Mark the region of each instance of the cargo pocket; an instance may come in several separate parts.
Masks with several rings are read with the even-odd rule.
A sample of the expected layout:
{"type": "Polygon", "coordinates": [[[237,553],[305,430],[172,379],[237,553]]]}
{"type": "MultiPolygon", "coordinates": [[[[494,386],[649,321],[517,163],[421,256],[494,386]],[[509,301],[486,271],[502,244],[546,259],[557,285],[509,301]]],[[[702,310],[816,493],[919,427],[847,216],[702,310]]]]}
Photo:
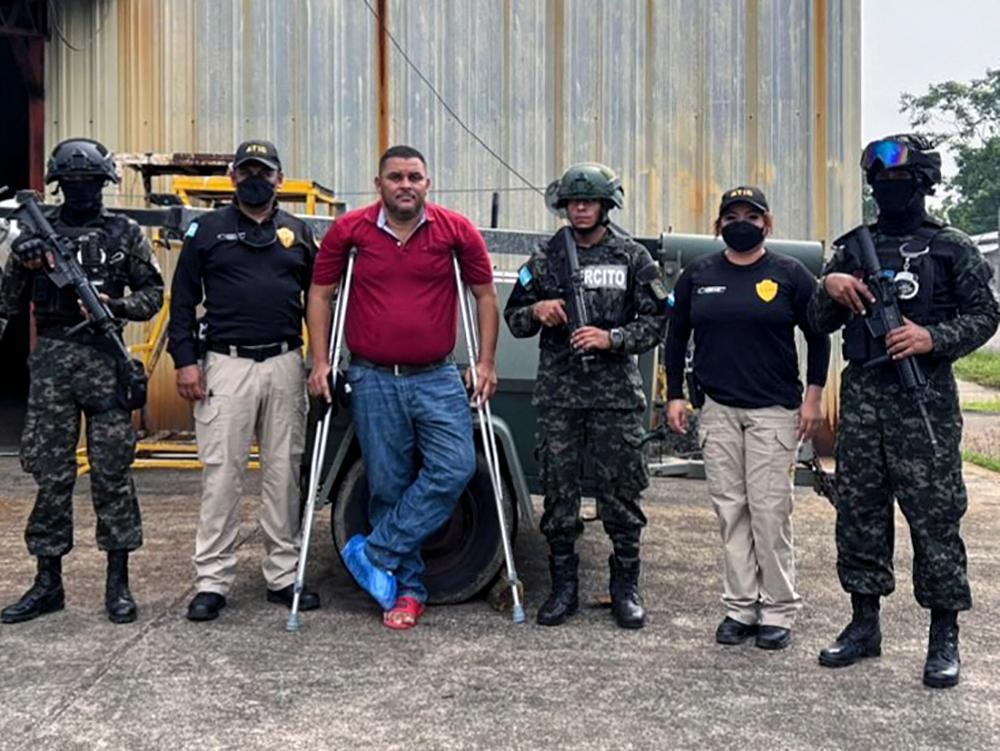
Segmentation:
{"type": "Polygon", "coordinates": [[[798,445],[798,423],[776,429],[774,433],[774,448],[771,454],[770,463],[770,492],[774,494],[791,494],[793,487],[793,475],[798,445]]]}
{"type": "Polygon", "coordinates": [[[649,475],[642,444],[645,434],[642,425],[638,425],[625,431],[622,437],[625,445],[619,455],[618,461],[619,471],[618,475],[620,488],[627,494],[637,494],[649,486],[649,475]]]}
{"type": "Polygon", "coordinates": [[[20,452],[20,462],[23,470],[27,473],[34,475],[38,468],[39,450],[37,438],[37,416],[30,408],[27,413],[21,439],[20,452]]]}
{"type": "Polygon", "coordinates": [[[199,459],[206,465],[214,465],[221,464],[224,459],[226,434],[220,416],[224,410],[226,397],[217,395],[195,402],[193,414],[196,425],[196,434],[199,459]]]}

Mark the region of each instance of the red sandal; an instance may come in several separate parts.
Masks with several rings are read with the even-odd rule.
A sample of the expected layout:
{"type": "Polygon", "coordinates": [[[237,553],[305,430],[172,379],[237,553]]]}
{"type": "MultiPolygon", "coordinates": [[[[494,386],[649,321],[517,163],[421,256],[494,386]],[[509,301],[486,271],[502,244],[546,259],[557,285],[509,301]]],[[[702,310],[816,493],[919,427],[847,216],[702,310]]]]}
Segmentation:
{"type": "Polygon", "coordinates": [[[383,624],[390,629],[399,630],[404,630],[412,628],[416,625],[419,618],[425,611],[425,605],[411,596],[402,596],[397,599],[394,607],[383,614],[383,624]]]}

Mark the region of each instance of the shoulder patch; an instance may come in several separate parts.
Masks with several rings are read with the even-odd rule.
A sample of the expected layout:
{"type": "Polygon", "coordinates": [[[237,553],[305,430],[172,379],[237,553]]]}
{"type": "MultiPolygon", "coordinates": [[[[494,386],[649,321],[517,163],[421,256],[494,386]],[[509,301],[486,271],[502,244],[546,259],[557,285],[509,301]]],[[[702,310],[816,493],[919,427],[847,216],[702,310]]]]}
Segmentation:
{"type": "Polygon", "coordinates": [[[198,221],[192,221],[187,230],[184,236],[186,240],[192,238],[197,234],[199,224],[198,226],[198,221]]]}
{"type": "Polygon", "coordinates": [[[518,281],[523,288],[528,288],[533,278],[533,277],[527,263],[520,268],[518,272],[518,281]]]}

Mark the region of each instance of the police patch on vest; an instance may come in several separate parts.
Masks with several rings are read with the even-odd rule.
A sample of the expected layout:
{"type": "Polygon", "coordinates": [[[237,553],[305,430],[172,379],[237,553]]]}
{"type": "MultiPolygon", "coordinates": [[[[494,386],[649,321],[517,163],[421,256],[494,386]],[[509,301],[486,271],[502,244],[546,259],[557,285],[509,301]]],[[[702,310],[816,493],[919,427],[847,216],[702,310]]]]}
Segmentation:
{"type": "Polygon", "coordinates": [[[763,279],[755,285],[755,289],[758,296],[763,301],[768,303],[775,299],[779,288],[776,282],[770,279],[763,279]]]}
{"type": "Polygon", "coordinates": [[[277,237],[281,244],[285,248],[290,248],[295,242],[295,234],[290,228],[284,227],[279,227],[276,232],[277,237]]]}
{"type": "Polygon", "coordinates": [[[582,268],[583,285],[589,289],[614,289],[623,290],[627,289],[627,266],[596,265],[582,268]]]}
{"type": "Polygon", "coordinates": [[[725,293],[727,289],[727,285],[717,285],[713,286],[703,286],[696,289],[696,295],[721,294],[725,293]]]}

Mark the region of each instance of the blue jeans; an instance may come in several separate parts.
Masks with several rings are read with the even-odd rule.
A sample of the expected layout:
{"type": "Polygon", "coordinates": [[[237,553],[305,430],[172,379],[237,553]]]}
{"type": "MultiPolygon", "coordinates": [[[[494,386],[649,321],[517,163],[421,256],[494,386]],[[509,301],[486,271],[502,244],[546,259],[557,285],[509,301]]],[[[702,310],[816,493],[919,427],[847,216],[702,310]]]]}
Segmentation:
{"type": "Polygon", "coordinates": [[[420,553],[423,542],[449,520],[476,467],[472,422],[467,395],[456,365],[451,364],[417,374],[398,376],[386,371],[351,364],[348,371],[354,424],[365,464],[370,499],[369,514],[373,529],[364,552],[374,564],[397,575],[398,596],[410,596],[424,603],[428,595],[422,577],[424,566],[420,553]]]}

